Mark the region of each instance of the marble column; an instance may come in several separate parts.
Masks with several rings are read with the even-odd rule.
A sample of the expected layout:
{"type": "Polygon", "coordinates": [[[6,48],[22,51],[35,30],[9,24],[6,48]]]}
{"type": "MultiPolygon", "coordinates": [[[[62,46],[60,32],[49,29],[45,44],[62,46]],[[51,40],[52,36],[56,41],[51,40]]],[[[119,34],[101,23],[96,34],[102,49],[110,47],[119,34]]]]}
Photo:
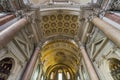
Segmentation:
{"type": "Polygon", "coordinates": [[[105,16],[106,17],[115,22],[119,24],[120,24],[120,16],[117,15],[113,13],[106,13],[105,16]]]}
{"type": "Polygon", "coordinates": [[[32,74],[34,70],[34,68],[38,58],[39,58],[39,53],[40,49],[41,48],[37,47],[34,52],[33,55],[32,55],[30,60],[28,64],[24,73],[23,72],[23,76],[21,80],[30,80],[32,74]]]}
{"type": "Polygon", "coordinates": [[[4,46],[11,41],[16,34],[17,33],[24,27],[25,27],[25,26],[28,22],[27,18],[23,18],[21,19],[7,28],[0,32],[0,48],[4,46]]]}
{"type": "Polygon", "coordinates": [[[15,18],[15,15],[10,14],[12,15],[7,15],[1,18],[0,19],[0,26],[11,20],[15,18]]]}
{"type": "Polygon", "coordinates": [[[98,28],[102,31],[103,31],[105,35],[117,45],[120,47],[120,30],[118,29],[106,22],[97,17],[94,17],[91,22],[98,28]]]}
{"type": "Polygon", "coordinates": [[[98,76],[96,72],[90,59],[88,56],[88,55],[84,47],[82,46],[80,46],[80,50],[85,64],[90,78],[92,80],[99,80],[98,76]]]}

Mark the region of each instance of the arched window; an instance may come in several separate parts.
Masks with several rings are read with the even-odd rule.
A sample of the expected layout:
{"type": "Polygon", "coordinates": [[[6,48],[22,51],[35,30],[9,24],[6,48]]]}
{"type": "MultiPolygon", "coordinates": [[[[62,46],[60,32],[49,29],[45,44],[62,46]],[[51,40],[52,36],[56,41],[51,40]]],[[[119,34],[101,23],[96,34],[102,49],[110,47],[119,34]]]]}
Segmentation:
{"type": "Polygon", "coordinates": [[[114,58],[110,58],[109,61],[109,68],[111,72],[110,72],[114,80],[120,80],[120,60],[114,58]]]}
{"type": "Polygon", "coordinates": [[[63,70],[59,69],[58,72],[58,80],[63,80],[63,70]]]}
{"type": "Polygon", "coordinates": [[[70,80],[70,74],[71,73],[67,72],[67,80],[70,80]]]}
{"type": "Polygon", "coordinates": [[[50,80],[53,80],[54,78],[54,72],[51,72],[50,76],[50,80]]]}
{"type": "Polygon", "coordinates": [[[51,71],[48,79],[46,80],[73,80],[73,76],[70,70],[64,67],[59,67],[61,68],[55,68],[51,71]]]}
{"type": "Polygon", "coordinates": [[[0,80],[7,80],[7,79],[10,74],[10,72],[12,68],[13,63],[13,59],[11,58],[5,58],[1,60],[0,63],[0,80]]]}

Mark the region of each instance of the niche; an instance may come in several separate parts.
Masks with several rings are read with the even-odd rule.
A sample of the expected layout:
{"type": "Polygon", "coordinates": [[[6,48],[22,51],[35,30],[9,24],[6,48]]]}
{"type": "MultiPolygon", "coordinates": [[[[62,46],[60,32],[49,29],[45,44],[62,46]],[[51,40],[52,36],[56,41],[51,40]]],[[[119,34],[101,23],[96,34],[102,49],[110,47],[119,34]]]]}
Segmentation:
{"type": "Polygon", "coordinates": [[[11,58],[5,58],[1,60],[0,63],[0,80],[7,80],[10,74],[11,68],[12,70],[13,63],[13,59],[11,58]]]}
{"type": "Polygon", "coordinates": [[[109,61],[109,66],[110,72],[114,80],[120,80],[120,60],[114,58],[110,58],[109,61]]]}

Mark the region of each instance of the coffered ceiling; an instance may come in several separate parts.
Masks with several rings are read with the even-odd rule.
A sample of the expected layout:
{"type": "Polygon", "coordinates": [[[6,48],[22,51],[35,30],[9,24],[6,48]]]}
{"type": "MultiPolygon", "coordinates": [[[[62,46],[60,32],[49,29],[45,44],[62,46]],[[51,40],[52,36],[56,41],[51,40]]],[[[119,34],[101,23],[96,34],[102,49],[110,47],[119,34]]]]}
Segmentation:
{"type": "Polygon", "coordinates": [[[43,13],[41,12],[40,22],[41,21],[39,24],[41,29],[41,33],[43,38],[48,38],[54,36],[66,36],[72,38],[73,38],[78,35],[78,31],[80,27],[79,14],[78,16],[79,12],[78,14],[67,12],[61,12],[60,14],[60,12],[56,10],[55,12],[51,11],[43,12],[43,13]],[[51,13],[48,13],[49,12],[51,13]]]}
{"type": "Polygon", "coordinates": [[[51,70],[53,66],[58,65],[60,67],[64,65],[66,65],[75,73],[76,73],[78,69],[77,65],[78,66],[80,59],[80,54],[79,49],[76,44],[75,44],[71,41],[70,40],[66,40],[58,39],[59,40],[54,40],[49,42],[45,44],[44,45],[42,48],[41,53],[40,51],[41,55],[41,58],[40,58],[42,62],[44,70],[43,68],[43,70],[48,73],[49,71],[50,70],[51,70]]]}

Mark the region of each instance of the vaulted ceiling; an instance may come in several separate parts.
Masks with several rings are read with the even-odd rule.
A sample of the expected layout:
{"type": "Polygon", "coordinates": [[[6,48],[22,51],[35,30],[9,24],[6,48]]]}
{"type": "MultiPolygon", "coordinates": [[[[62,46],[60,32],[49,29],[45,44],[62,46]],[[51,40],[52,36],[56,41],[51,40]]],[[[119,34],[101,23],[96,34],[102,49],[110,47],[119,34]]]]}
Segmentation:
{"type": "MultiPolygon", "coordinates": [[[[36,7],[31,7],[30,5],[31,10],[34,10],[35,8],[36,12],[35,10],[34,16],[33,14],[31,19],[33,20],[32,29],[35,35],[34,37],[36,38],[36,42],[38,42],[42,43],[43,44],[41,49],[40,52],[40,60],[43,66],[43,71],[49,76],[52,70],[58,70],[59,72],[59,68],[65,69],[67,68],[71,71],[70,73],[76,74],[78,71],[79,66],[81,57],[80,51],[78,45],[75,40],[78,39],[80,40],[81,35],[80,34],[84,32],[84,28],[85,28],[83,21],[85,21],[85,19],[83,19],[84,13],[81,9],[81,5],[77,4],[69,4],[69,1],[71,2],[80,3],[87,3],[91,2],[91,0],[68,0],[68,2],[67,4],[65,1],[67,0],[29,0],[32,4],[34,4],[31,6],[38,4],[37,6],[37,10],[36,9],[36,7]],[[49,2],[56,2],[61,4],[43,4],[49,2]],[[34,19],[35,19],[36,23],[35,25],[34,19]],[[41,39],[39,42],[39,37],[41,39]],[[64,4],[61,2],[65,2],[64,4]],[[39,5],[40,4],[42,5],[39,5]]],[[[25,0],[23,1],[29,1],[27,0],[25,0]]],[[[88,13],[90,13],[89,11],[88,13]]]]}
{"type": "Polygon", "coordinates": [[[41,37],[45,42],[42,47],[42,50],[40,51],[41,55],[40,60],[42,61],[44,73],[45,71],[48,76],[49,76],[52,70],[57,70],[62,67],[64,69],[66,68],[64,67],[69,67],[70,71],[74,72],[72,73],[74,74],[78,73],[77,72],[80,59],[80,54],[78,46],[75,42],[74,39],[75,37],[79,37],[80,36],[79,33],[81,30],[80,28],[83,26],[80,26],[81,23],[79,19],[80,19],[80,12],[75,10],[55,9],[57,10],[43,10],[39,11],[39,19],[40,19],[38,23],[39,24],[39,28],[41,33],[41,37]]]}
{"type": "Polygon", "coordinates": [[[49,75],[49,72],[51,72],[51,70],[56,69],[56,70],[60,68],[60,67],[64,68],[66,68],[61,66],[65,66],[69,67],[70,70],[74,73],[76,73],[77,72],[80,59],[80,53],[79,49],[75,43],[73,41],[69,40],[65,39],[67,40],[60,39],[59,40],[55,40],[49,41],[50,42],[44,44],[40,53],[41,53],[41,60],[43,65],[43,69],[45,73],[49,75]]]}

